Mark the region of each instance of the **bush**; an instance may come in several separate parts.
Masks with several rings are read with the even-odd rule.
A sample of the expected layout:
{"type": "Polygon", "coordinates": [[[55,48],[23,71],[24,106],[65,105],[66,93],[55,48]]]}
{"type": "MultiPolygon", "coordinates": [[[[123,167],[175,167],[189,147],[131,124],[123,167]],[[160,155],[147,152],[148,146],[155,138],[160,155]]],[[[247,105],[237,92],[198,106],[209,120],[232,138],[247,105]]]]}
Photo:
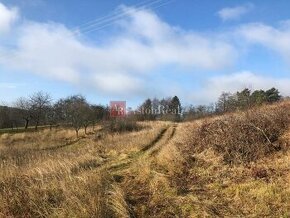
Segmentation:
{"type": "Polygon", "coordinates": [[[279,105],[274,107],[269,106],[267,107],[253,109],[248,111],[230,115],[226,115],[212,121],[205,121],[196,132],[194,141],[198,144],[196,148],[202,149],[206,146],[212,146],[218,152],[222,154],[225,162],[228,163],[239,163],[253,161],[260,157],[262,157],[274,151],[282,149],[282,146],[278,139],[285,131],[288,127],[289,119],[289,106],[283,105],[279,105]]]}
{"type": "Polygon", "coordinates": [[[124,118],[124,119],[119,118],[121,119],[113,119],[109,121],[104,124],[104,129],[110,132],[127,132],[136,131],[142,128],[141,127],[141,126],[137,124],[138,123],[134,120],[124,118]]]}

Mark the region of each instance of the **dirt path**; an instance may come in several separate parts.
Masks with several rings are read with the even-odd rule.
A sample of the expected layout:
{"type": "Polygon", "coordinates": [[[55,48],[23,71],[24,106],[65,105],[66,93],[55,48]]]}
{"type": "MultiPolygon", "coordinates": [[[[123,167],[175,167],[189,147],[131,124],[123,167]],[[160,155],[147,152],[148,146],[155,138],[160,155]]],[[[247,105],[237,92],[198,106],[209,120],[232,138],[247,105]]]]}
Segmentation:
{"type": "Polygon", "coordinates": [[[128,158],[118,163],[114,164],[113,164],[107,168],[110,172],[115,172],[123,170],[128,169],[132,163],[136,162],[139,158],[143,157],[147,157],[149,158],[152,156],[157,154],[163,146],[164,146],[174,137],[177,125],[176,124],[162,129],[156,138],[151,142],[147,145],[142,148],[141,150],[135,153],[128,158]]]}
{"type": "MultiPolygon", "coordinates": [[[[167,146],[165,145],[174,137],[177,126],[177,124],[173,124],[175,125],[171,125],[161,128],[159,133],[153,140],[138,151],[134,153],[129,155],[126,159],[120,160],[106,160],[102,163],[98,164],[93,164],[86,169],[89,170],[104,170],[108,172],[113,174],[118,173],[118,174],[124,170],[130,169],[131,165],[137,162],[140,158],[144,158],[149,160],[149,158],[151,158],[158,153],[163,146],[167,146]]],[[[71,145],[76,144],[76,142],[70,143],[72,144],[61,146],[57,146],[47,149],[43,150],[46,151],[56,151],[61,148],[71,145]]],[[[91,137],[89,136],[85,137],[77,140],[77,142],[83,141],[88,139],[91,137]]],[[[75,167],[72,167],[72,171],[75,171],[75,167]]],[[[78,171],[75,172],[78,173],[78,171]]]]}
{"type": "MultiPolygon", "coordinates": [[[[135,162],[137,165],[140,159],[141,160],[146,162],[150,162],[154,160],[155,155],[157,155],[160,150],[170,142],[174,137],[176,132],[177,124],[174,124],[162,129],[155,139],[152,142],[145,146],[133,156],[123,161],[109,167],[108,170],[113,177],[115,184],[121,188],[124,192],[124,196],[128,195],[132,197],[133,195],[136,199],[132,201],[126,197],[124,197],[125,204],[127,205],[126,207],[127,213],[131,215],[128,217],[139,217],[134,210],[135,204],[135,200],[138,199],[138,193],[137,195],[130,193],[130,190],[126,190],[121,183],[127,179],[134,178],[135,174],[134,173],[135,162]]],[[[146,193],[143,197],[146,199],[147,198],[146,193]]],[[[142,184],[139,184],[141,188],[142,190],[142,184]]],[[[134,180],[133,183],[134,186],[134,180]]]]}
{"type": "Polygon", "coordinates": [[[155,146],[148,152],[150,156],[155,156],[160,151],[162,147],[166,145],[174,136],[176,132],[177,124],[174,124],[172,127],[168,128],[166,136],[164,136],[163,141],[164,142],[159,143],[155,146]]]}

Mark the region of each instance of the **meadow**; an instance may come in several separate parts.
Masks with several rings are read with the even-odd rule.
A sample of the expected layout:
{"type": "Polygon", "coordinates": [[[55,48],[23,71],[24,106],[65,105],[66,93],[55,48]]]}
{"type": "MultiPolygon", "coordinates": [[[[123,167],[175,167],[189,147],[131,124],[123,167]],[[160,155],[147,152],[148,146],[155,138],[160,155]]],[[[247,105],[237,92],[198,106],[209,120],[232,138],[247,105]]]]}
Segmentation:
{"type": "Polygon", "coordinates": [[[187,122],[144,121],[138,123],[140,128],[127,131],[109,131],[100,125],[93,129],[89,128],[87,134],[81,132],[77,139],[74,130],[67,128],[40,129],[36,132],[0,133],[0,217],[7,217],[290,217],[290,131],[289,126],[290,102],[283,102],[238,112],[187,122]]]}

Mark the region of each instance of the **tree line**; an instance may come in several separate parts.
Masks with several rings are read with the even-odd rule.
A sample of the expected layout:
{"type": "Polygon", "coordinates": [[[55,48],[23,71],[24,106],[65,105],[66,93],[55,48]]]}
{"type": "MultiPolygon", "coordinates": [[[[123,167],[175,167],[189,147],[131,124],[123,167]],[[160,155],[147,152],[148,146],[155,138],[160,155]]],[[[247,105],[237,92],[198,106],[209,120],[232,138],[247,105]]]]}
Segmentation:
{"type": "Polygon", "coordinates": [[[273,103],[281,100],[283,98],[280,94],[279,90],[273,87],[273,88],[266,90],[257,90],[251,91],[250,89],[246,88],[240,91],[234,92],[236,93],[224,92],[222,93],[217,100],[217,102],[209,105],[190,106],[188,110],[185,111],[185,119],[194,119],[212,115],[221,114],[238,110],[243,110],[248,109],[252,107],[259,106],[259,105],[273,103]]]}
{"type": "Polygon", "coordinates": [[[181,120],[182,110],[181,102],[177,96],[173,96],[175,97],[170,97],[161,99],[155,98],[151,100],[150,98],[146,99],[133,113],[132,116],[135,116],[137,120],[164,120],[179,121],[181,120]]]}
{"type": "Polygon", "coordinates": [[[217,112],[223,112],[221,113],[233,111],[239,109],[247,109],[254,106],[260,105],[266,103],[271,103],[279,101],[282,97],[280,94],[278,89],[274,88],[265,91],[263,90],[256,90],[252,92],[250,89],[246,88],[233,94],[232,93],[228,93],[226,92],[222,93],[218,100],[217,105],[217,112]]]}
{"type": "Polygon", "coordinates": [[[277,102],[281,100],[282,98],[278,89],[273,88],[266,90],[256,90],[252,91],[246,87],[244,90],[238,91],[234,93],[227,92],[223,92],[219,97],[216,102],[206,105],[196,105],[182,106],[178,97],[176,96],[172,98],[167,98],[159,100],[157,98],[145,100],[140,106],[144,111],[144,107],[148,111],[153,111],[153,113],[151,114],[144,113],[137,115],[139,120],[169,120],[173,121],[190,120],[216,115],[224,113],[231,112],[238,110],[243,110],[247,109],[264,104],[277,102]],[[168,109],[166,113],[162,113],[158,114],[154,113],[157,109],[158,105],[168,109]],[[177,111],[182,113],[173,113],[177,111]]]}
{"type": "MultiPolygon", "coordinates": [[[[88,126],[94,127],[98,122],[110,119],[110,110],[108,106],[90,104],[83,95],[75,95],[66,97],[53,102],[51,96],[47,93],[41,92],[37,92],[28,97],[21,97],[14,102],[12,107],[4,106],[0,106],[0,129],[7,128],[17,128],[22,127],[25,129],[32,127],[37,130],[39,126],[50,126],[50,128],[60,125],[73,127],[77,135],[80,129],[84,128],[86,134],[88,126]]],[[[267,103],[272,103],[282,99],[278,89],[272,88],[268,90],[256,90],[244,89],[235,93],[223,92],[215,103],[208,105],[203,105],[182,107],[180,100],[177,96],[160,99],[147,99],[135,110],[129,110],[127,117],[138,121],[151,120],[161,120],[178,121],[195,119],[207,116],[229,112],[237,110],[241,110],[267,103]]]]}
{"type": "Polygon", "coordinates": [[[73,127],[76,132],[77,136],[80,129],[83,127],[86,133],[89,125],[95,126],[96,123],[108,116],[108,108],[101,105],[89,104],[85,97],[80,95],[75,95],[60,99],[54,103],[53,103],[50,95],[42,92],[38,92],[28,97],[22,97],[18,99],[13,103],[13,107],[1,106],[0,109],[0,128],[18,128],[22,126],[26,129],[32,125],[36,131],[40,125],[46,125],[51,127],[60,125],[73,127]]]}

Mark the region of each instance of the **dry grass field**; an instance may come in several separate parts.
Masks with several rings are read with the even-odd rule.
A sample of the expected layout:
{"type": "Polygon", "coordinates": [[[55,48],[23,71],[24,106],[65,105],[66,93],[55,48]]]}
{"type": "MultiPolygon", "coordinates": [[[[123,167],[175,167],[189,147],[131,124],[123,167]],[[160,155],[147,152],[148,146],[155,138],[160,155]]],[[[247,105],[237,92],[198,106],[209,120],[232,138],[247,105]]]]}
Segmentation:
{"type": "Polygon", "coordinates": [[[143,127],[137,131],[118,133],[109,133],[98,127],[87,135],[81,133],[80,138],[76,140],[74,131],[69,129],[40,130],[35,132],[0,135],[0,217],[197,217],[290,217],[290,131],[289,127],[290,104],[285,102],[278,104],[196,121],[183,123],[159,122],[144,122],[139,124],[143,127]]]}

